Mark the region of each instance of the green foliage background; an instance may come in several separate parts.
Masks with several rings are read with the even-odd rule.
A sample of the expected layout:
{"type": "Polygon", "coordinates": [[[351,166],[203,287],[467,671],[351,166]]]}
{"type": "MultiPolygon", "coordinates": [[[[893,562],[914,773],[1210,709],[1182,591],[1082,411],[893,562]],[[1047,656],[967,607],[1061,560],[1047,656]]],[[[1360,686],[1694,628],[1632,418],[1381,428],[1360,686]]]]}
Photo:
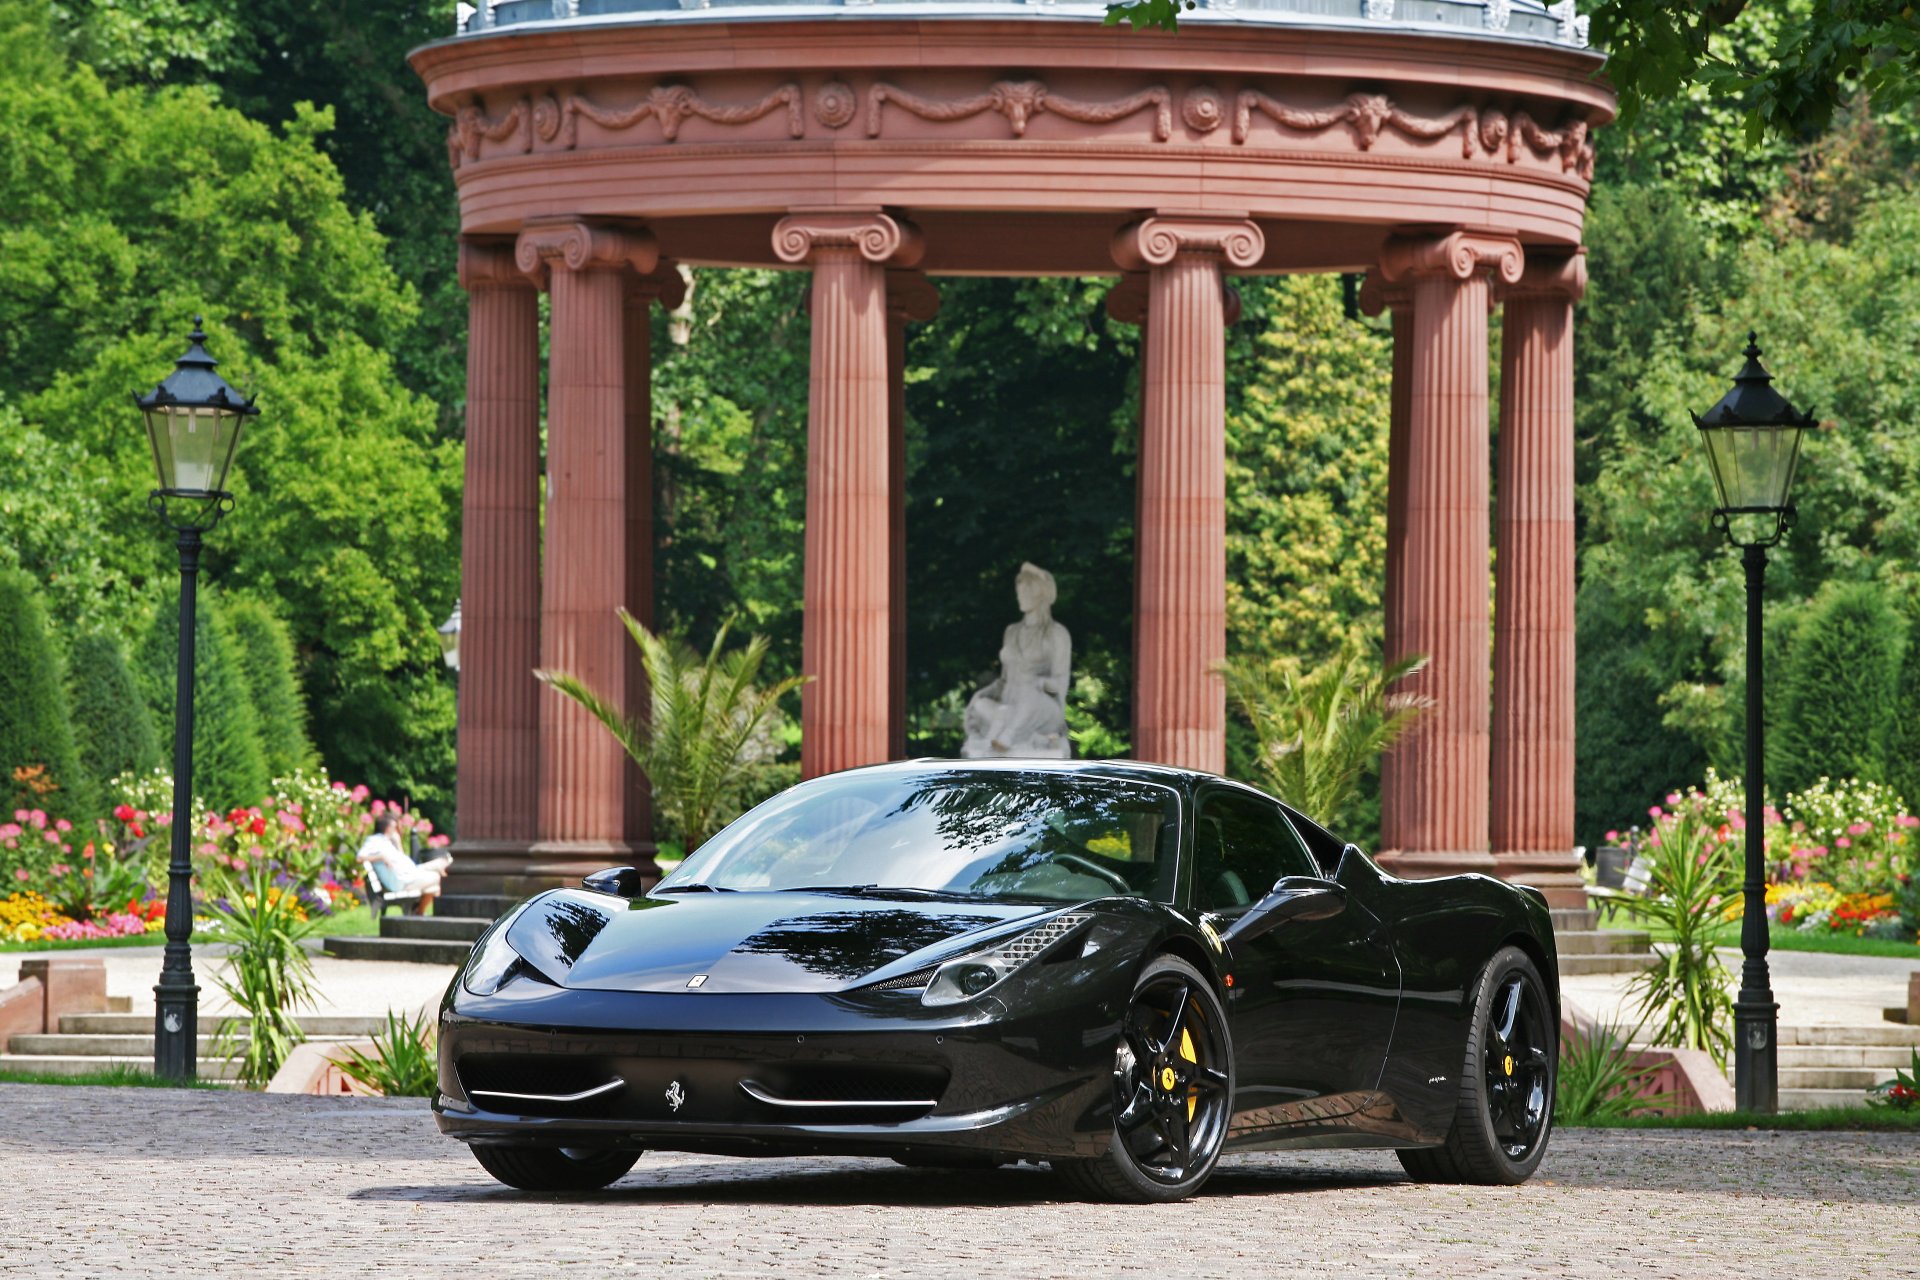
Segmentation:
{"type": "Polygon", "coordinates": [[[0,761],[8,762],[0,780],[0,800],[8,817],[17,807],[37,808],[76,820],[86,817],[94,795],[80,766],[62,697],[63,675],[61,657],[49,633],[47,617],[31,578],[18,571],[0,571],[0,708],[0,761]],[[59,789],[44,794],[14,779],[15,768],[41,769],[41,778],[59,789]]]}

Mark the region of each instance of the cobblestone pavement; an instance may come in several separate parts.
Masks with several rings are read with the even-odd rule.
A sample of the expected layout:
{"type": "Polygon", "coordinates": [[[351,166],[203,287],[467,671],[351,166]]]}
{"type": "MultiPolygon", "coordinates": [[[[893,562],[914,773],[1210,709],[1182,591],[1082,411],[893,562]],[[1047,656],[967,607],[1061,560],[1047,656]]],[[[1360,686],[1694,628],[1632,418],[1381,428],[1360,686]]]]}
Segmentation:
{"type": "Polygon", "coordinates": [[[1094,1276],[1879,1277],[1920,1276],[1920,1139],[1911,1135],[1581,1131],[1557,1133],[1540,1175],[1522,1188],[1441,1188],[1409,1184],[1390,1152],[1229,1156],[1204,1197],[1175,1206],[1144,1208],[1067,1202],[1048,1173],[1023,1167],[988,1174],[909,1171],[875,1159],[755,1160],[648,1154],[628,1177],[602,1194],[538,1198],[495,1185],[457,1144],[439,1136],[422,1102],[0,1084],[0,1276],[551,1276],[1094,1276]]]}

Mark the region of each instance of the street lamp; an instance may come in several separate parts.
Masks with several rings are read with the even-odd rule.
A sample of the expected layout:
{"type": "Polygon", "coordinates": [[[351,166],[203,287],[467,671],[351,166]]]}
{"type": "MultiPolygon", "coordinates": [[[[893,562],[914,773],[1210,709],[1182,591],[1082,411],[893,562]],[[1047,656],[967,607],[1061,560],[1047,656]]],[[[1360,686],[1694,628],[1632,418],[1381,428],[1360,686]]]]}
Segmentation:
{"type": "Polygon", "coordinates": [[[458,674],[460,667],[459,643],[461,628],[461,605],[459,599],[455,600],[450,616],[437,629],[437,635],[445,663],[450,670],[458,674]]]}
{"type": "Polygon", "coordinates": [[[1735,1087],[1737,1108],[1746,1112],[1773,1113],[1778,1105],[1777,1014],[1767,960],[1769,941],[1765,902],[1762,610],[1766,548],[1778,543],[1795,518],[1790,496],[1804,431],[1813,425],[1813,414],[1800,415],[1771,385],[1771,378],[1760,363],[1756,334],[1750,332],[1745,364],[1730,391],[1704,415],[1693,415],[1705,446],[1719,504],[1711,520],[1743,554],[1747,588],[1746,833],[1741,987],[1735,1005],[1735,1087]]]}
{"type": "Polygon", "coordinates": [[[163,1079],[188,1080],[196,1075],[197,997],[189,945],[192,923],[191,863],[190,859],[196,582],[201,538],[234,504],[225,482],[244,420],[258,412],[251,398],[243,399],[215,371],[216,361],[206,352],[200,317],[196,316],[187,352],[176,361],[176,370],[150,394],[133,396],[143,415],[159,484],[149,497],[149,506],[176,532],[181,574],[174,747],[173,812],[163,963],[156,994],[155,1073],[163,1079]]]}

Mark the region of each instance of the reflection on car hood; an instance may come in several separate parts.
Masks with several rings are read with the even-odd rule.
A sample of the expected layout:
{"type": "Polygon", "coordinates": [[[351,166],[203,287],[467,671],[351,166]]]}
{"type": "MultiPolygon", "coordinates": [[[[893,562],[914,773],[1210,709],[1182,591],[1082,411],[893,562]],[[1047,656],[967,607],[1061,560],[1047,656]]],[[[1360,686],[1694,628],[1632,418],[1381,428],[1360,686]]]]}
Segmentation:
{"type": "Polygon", "coordinates": [[[508,940],[516,952],[551,980],[569,988],[642,992],[830,992],[844,990],[860,978],[897,959],[976,930],[1055,909],[1030,903],[921,900],[799,892],[704,893],[624,900],[585,891],[560,890],[531,902],[509,928],[508,940]]]}

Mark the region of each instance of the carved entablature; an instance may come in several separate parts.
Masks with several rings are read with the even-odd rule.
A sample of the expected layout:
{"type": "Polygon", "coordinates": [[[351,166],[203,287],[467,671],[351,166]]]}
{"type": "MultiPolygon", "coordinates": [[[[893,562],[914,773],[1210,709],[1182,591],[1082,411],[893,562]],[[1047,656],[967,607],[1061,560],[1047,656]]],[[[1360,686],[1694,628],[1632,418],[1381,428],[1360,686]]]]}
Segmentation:
{"type": "Polygon", "coordinates": [[[911,223],[877,210],[797,209],[776,223],[772,238],[773,251],[781,262],[798,265],[808,262],[823,251],[851,251],[871,263],[907,269],[918,264],[925,245],[918,228],[911,223]]]}
{"type": "Polygon", "coordinates": [[[1518,163],[1525,157],[1557,161],[1560,171],[1591,182],[1595,157],[1589,120],[1577,115],[1550,129],[1520,107],[1472,102],[1435,115],[1410,109],[1383,92],[1356,92],[1333,104],[1294,101],[1286,94],[1248,85],[1229,95],[1207,84],[1177,92],[1160,83],[1101,100],[1060,93],[1038,79],[991,81],[978,92],[955,95],[924,94],[883,80],[868,84],[863,92],[835,78],[808,93],[791,82],[758,96],[737,100],[707,96],[684,82],[653,84],[625,106],[607,106],[574,89],[544,91],[517,99],[496,117],[474,102],[459,106],[447,142],[453,168],[496,155],[525,155],[538,149],[570,151],[580,147],[579,122],[583,117],[608,134],[628,134],[650,120],[654,132],[635,134],[633,144],[672,145],[690,118],[735,129],[781,114],[788,141],[834,137],[864,111],[864,138],[878,140],[890,137],[890,119],[912,117],[912,137],[929,142],[924,126],[957,123],[993,113],[1005,118],[1010,139],[1025,139],[1034,119],[1047,114],[1086,127],[1074,140],[1146,140],[1169,145],[1199,145],[1224,126],[1231,146],[1275,148],[1344,127],[1355,149],[1370,153],[1389,131],[1418,143],[1458,137],[1460,159],[1518,163]]]}
{"type": "Polygon", "coordinates": [[[1367,273],[1358,293],[1357,303],[1362,312],[1369,316],[1378,316],[1389,310],[1399,312],[1408,310],[1412,307],[1413,291],[1407,283],[1389,284],[1384,280],[1380,271],[1376,269],[1367,273]]]}
{"type": "Polygon", "coordinates": [[[1491,272],[1497,282],[1511,285],[1520,281],[1526,260],[1518,238],[1506,233],[1468,230],[1457,230],[1440,237],[1390,236],[1381,252],[1381,273],[1386,284],[1395,285],[1423,278],[1445,277],[1464,282],[1478,273],[1491,272]]]}
{"type": "Polygon", "coordinates": [[[1558,298],[1570,303],[1580,301],[1587,284],[1586,250],[1584,246],[1575,249],[1571,254],[1552,255],[1533,253],[1527,255],[1524,268],[1518,281],[1498,287],[1497,294],[1503,300],[1534,297],[1558,298]]]}
{"type": "Polygon", "coordinates": [[[484,288],[530,288],[531,283],[516,261],[515,242],[510,238],[479,238],[462,236],[458,251],[458,278],[462,288],[469,292],[484,288]]]}
{"type": "Polygon", "coordinates": [[[575,220],[530,223],[517,239],[515,253],[518,268],[541,288],[546,286],[553,269],[573,271],[626,269],[643,276],[653,271],[659,262],[659,251],[652,235],[644,230],[603,225],[575,220]]]}

